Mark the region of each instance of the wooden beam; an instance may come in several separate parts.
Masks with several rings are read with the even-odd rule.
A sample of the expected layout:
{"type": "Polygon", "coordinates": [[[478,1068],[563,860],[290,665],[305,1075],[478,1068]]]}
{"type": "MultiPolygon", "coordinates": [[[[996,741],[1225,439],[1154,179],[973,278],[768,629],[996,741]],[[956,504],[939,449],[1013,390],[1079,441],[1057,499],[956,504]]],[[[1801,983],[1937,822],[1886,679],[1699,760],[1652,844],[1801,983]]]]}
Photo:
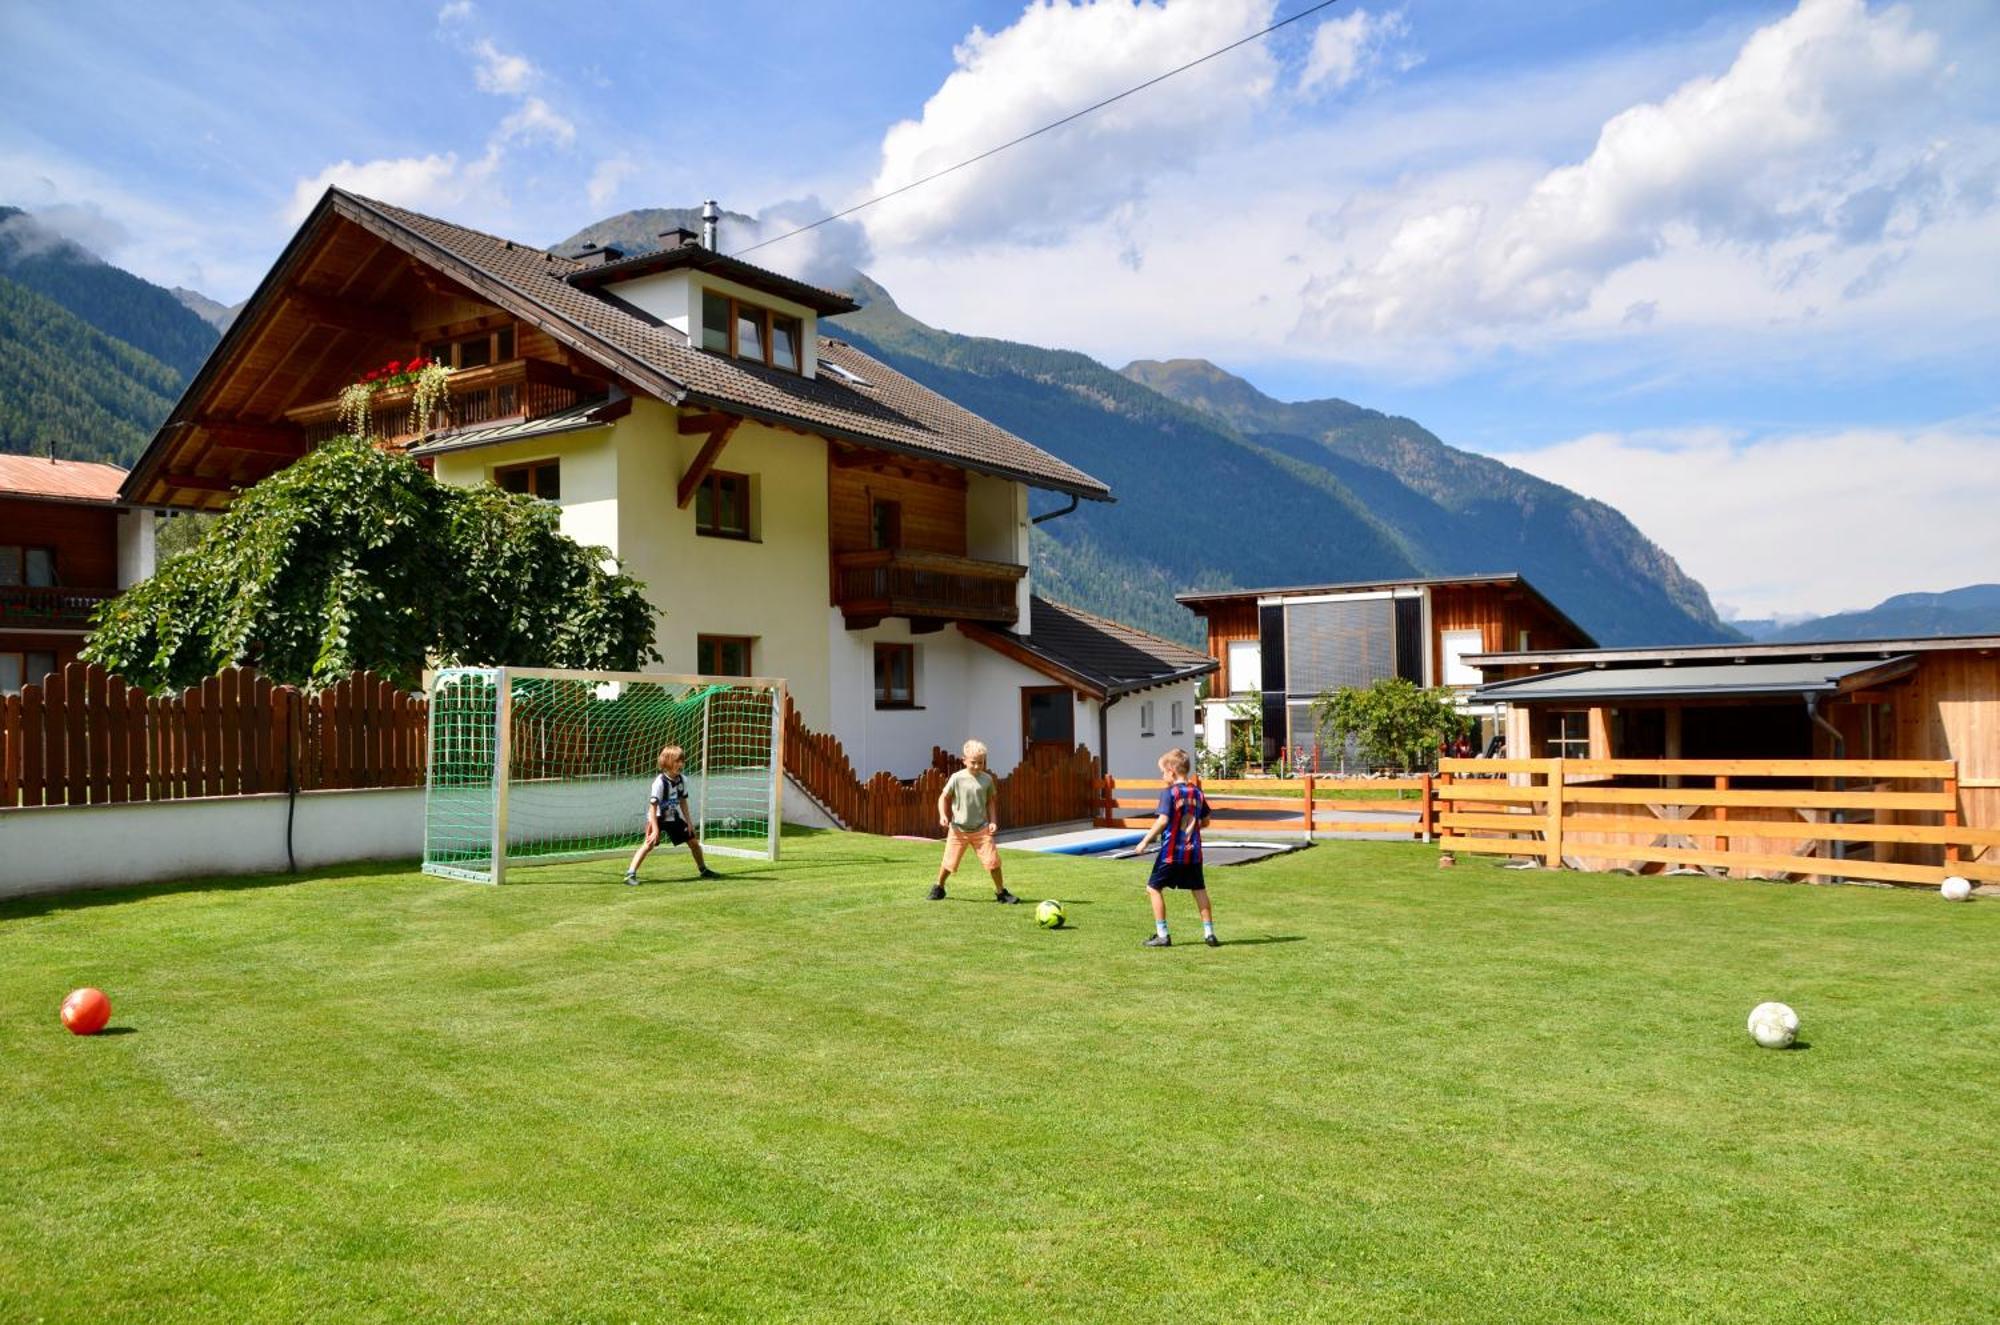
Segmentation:
{"type": "Polygon", "coordinates": [[[407,339],[413,335],[407,316],[401,310],[333,297],[311,289],[294,286],[284,296],[284,304],[314,324],[339,330],[364,332],[386,338],[407,339]]]}
{"type": "Polygon", "coordinates": [[[159,481],[171,487],[186,490],[226,493],[234,491],[236,486],[233,482],[224,479],[194,474],[172,472],[160,474],[159,481]]]}
{"type": "Polygon", "coordinates": [[[204,418],[196,420],[198,425],[215,446],[231,450],[288,459],[296,458],[305,451],[304,439],[299,429],[294,426],[240,422],[234,420],[204,418]]]}
{"type": "Polygon", "coordinates": [[[683,510],[688,506],[701,482],[709,474],[740,420],[732,417],[709,433],[708,438],[680,481],[677,493],[677,506],[683,510]]]}
{"type": "Polygon", "coordinates": [[[677,428],[680,435],[712,434],[726,427],[732,428],[740,421],[740,417],[713,411],[681,413],[677,422],[677,428]]]}

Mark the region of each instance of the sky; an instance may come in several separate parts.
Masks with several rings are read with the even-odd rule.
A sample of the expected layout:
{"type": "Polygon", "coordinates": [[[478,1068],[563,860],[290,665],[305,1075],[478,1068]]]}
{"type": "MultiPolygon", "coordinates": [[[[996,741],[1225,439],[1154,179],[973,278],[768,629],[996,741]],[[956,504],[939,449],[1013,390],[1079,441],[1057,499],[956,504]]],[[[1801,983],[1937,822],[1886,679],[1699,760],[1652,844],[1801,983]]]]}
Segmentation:
{"type": "MultiPolygon", "coordinates": [[[[2000,80],[2000,10],[1986,0],[1631,3],[1627,0],[1346,0],[1032,142],[754,255],[805,277],[859,264],[919,319],[957,331],[1079,349],[1116,368],[1134,358],[1206,357],[1283,400],[1335,396],[1418,420],[1441,436],[1617,506],[1706,586],[1725,616],[1794,616],[1867,606],[1892,593],[2000,580],[2000,80]]],[[[905,184],[1306,9],[1313,0],[941,0],[542,5],[475,0],[309,5],[12,2],[0,8],[0,203],[21,206],[137,274],[234,303],[249,292],[328,183],[530,242],[552,243],[611,213],[713,199],[760,222],[745,244],[905,184]]]]}

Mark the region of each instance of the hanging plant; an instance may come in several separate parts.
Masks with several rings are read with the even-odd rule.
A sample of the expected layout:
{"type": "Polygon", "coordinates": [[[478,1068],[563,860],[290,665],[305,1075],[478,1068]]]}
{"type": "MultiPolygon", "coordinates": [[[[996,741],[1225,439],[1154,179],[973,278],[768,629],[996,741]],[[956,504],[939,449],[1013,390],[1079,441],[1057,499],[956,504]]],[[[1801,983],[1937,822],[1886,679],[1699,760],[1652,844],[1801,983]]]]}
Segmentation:
{"type": "Polygon", "coordinates": [[[449,410],[448,381],[453,371],[444,364],[419,357],[407,361],[393,360],[364,374],[360,380],[342,389],[338,398],[339,422],[346,433],[363,439],[375,436],[372,415],[372,401],[375,394],[384,389],[412,388],[411,417],[413,431],[430,432],[433,415],[449,410]]]}

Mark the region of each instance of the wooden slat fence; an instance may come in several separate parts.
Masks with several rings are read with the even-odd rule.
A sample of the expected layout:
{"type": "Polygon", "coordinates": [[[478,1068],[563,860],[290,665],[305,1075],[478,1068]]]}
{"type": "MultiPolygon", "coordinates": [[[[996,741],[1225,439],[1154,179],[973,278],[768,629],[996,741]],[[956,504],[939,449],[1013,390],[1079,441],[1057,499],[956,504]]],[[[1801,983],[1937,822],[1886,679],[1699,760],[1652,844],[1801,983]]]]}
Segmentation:
{"type": "MultiPolygon", "coordinates": [[[[1212,815],[1208,832],[1253,835],[1363,834],[1403,840],[1428,840],[1433,828],[1430,815],[1432,777],[1337,778],[1308,775],[1296,778],[1256,779],[1257,790],[1269,787],[1270,793],[1206,794],[1212,815]],[[1361,797],[1321,798],[1321,793],[1371,793],[1361,797]],[[1402,797],[1405,792],[1417,793],[1415,800],[1402,797]],[[1357,812],[1379,817],[1352,818],[1357,812]]],[[[1152,824],[1163,780],[1104,778],[1096,820],[1098,827],[1140,829],[1152,824]]]]}
{"type": "Polygon", "coordinates": [[[2000,883],[2000,829],[1962,825],[1955,762],[1948,760],[1681,760],[1445,759],[1434,788],[1443,850],[1535,858],[1552,867],[1646,870],[1685,867],[1723,876],[1842,879],[1934,886],[1947,874],[2000,883]]]}
{"type": "MultiPolygon", "coordinates": [[[[879,834],[942,838],[935,804],[956,761],[935,750],[932,766],[914,779],[904,780],[884,771],[861,781],[838,738],[808,728],[788,700],[784,757],[786,772],[848,829],[879,834]]],[[[1097,759],[1083,748],[1068,753],[1030,758],[999,779],[999,821],[1007,828],[1090,819],[1095,811],[1100,781],[1097,759]]]]}
{"type": "Polygon", "coordinates": [[[150,695],[95,664],[73,662],[39,684],[0,698],[0,812],[13,807],[122,803],[303,790],[423,785],[426,747],[426,701],[369,672],[357,673],[314,695],[274,684],[251,669],[230,669],[178,694],[150,695]]]}

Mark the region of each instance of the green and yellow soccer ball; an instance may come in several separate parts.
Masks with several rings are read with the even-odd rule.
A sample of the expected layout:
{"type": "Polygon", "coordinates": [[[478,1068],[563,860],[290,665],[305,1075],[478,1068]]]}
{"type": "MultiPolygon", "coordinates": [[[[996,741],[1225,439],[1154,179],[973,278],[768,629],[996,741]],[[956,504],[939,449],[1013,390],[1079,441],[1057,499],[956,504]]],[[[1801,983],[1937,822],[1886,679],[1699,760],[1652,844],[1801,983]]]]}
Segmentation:
{"type": "Polygon", "coordinates": [[[1066,916],[1062,905],[1058,900],[1043,900],[1037,907],[1035,913],[1037,922],[1042,928],[1053,929],[1062,928],[1066,922],[1066,916]]]}

